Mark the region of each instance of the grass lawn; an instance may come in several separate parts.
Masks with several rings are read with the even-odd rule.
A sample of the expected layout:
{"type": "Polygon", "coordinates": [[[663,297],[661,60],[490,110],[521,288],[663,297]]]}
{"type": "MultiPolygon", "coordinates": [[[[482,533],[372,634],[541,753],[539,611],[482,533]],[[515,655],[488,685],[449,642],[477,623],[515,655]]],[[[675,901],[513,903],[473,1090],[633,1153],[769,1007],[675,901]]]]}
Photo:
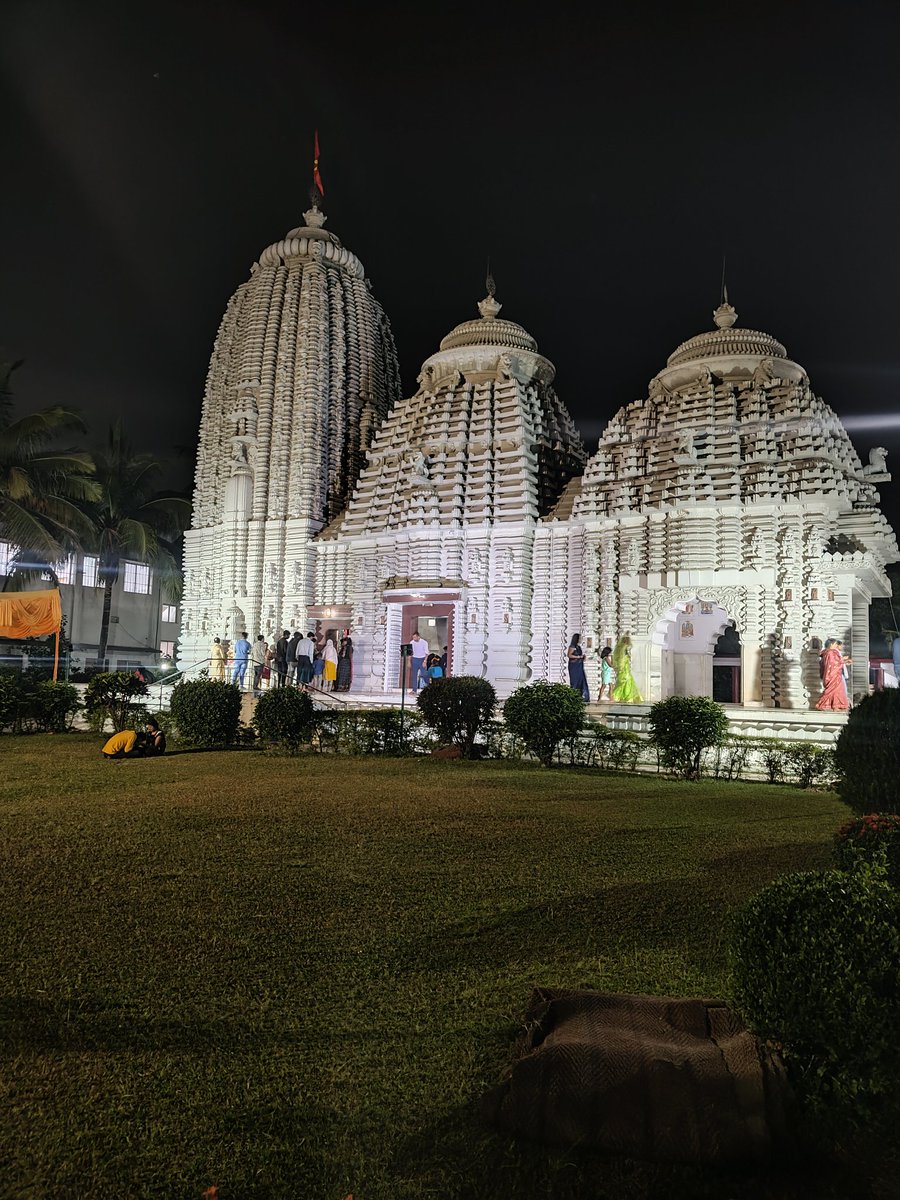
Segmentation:
{"type": "Polygon", "coordinates": [[[268,757],[256,752],[177,754],[158,761],[106,762],[88,735],[0,737],[0,955],[3,1058],[0,1121],[0,1195],[17,1199],[195,1197],[217,1184],[220,1200],[370,1200],[726,1198],[869,1195],[863,1179],[721,1176],[524,1145],[494,1134],[479,1121],[478,1097],[503,1074],[530,989],[537,984],[691,995],[721,995],[728,920],[732,908],[782,872],[825,865],[832,833],[848,812],[834,795],[752,784],[686,784],[648,777],[457,762],[268,757]]]}

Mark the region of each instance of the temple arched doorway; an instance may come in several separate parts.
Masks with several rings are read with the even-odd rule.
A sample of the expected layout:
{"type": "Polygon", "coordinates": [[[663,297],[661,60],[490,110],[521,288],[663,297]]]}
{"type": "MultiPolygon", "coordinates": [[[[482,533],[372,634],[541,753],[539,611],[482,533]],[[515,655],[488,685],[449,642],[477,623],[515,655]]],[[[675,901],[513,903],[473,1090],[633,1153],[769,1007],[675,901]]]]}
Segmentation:
{"type": "Polygon", "coordinates": [[[723,703],[741,703],[742,691],[741,640],[734,620],[723,606],[715,601],[695,597],[674,603],[656,624],[651,635],[651,701],[675,695],[711,697],[723,703]]]}

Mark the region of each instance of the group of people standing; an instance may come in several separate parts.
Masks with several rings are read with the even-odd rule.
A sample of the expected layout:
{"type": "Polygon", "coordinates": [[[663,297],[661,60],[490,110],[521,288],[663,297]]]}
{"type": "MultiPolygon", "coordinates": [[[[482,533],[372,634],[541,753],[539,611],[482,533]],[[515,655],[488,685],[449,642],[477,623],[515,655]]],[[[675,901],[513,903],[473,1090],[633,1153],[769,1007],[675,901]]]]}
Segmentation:
{"type": "Polygon", "coordinates": [[[320,642],[312,630],[304,634],[284,630],[278,640],[269,645],[263,633],[251,644],[246,631],[242,632],[228,655],[226,642],[216,636],[210,650],[209,678],[214,681],[225,682],[230,664],[230,681],[241,689],[257,693],[266,688],[289,686],[311,687],[326,691],[349,691],[353,676],[353,642],[349,634],[341,637],[339,647],[331,635],[320,642]]]}
{"type": "MultiPolygon", "coordinates": [[[[617,643],[614,649],[607,645],[600,652],[600,689],[597,702],[609,701],[619,703],[642,703],[642,698],[631,673],[631,654],[632,644],[630,635],[626,633],[617,643]]],[[[590,693],[585,671],[585,651],[581,644],[581,634],[574,634],[567,650],[567,662],[570,686],[580,693],[585,703],[590,703],[590,693]]]]}

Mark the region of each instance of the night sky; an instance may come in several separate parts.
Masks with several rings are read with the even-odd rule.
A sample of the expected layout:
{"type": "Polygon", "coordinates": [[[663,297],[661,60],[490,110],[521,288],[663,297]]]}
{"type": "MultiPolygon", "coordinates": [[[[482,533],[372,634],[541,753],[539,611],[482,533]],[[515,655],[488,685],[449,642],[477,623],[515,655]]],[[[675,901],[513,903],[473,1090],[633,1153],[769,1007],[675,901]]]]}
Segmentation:
{"type": "Polygon", "coordinates": [[[535,20],[521,4],[160,3],[0,2],[0,124],[3,178],[0,238],[0,345],[27,362],[15,379],[21,406],[78,405],[99,434],[121,413],[136,444],[163,454],[187,446],[172,481],[188,485],[208,356],[226,302],[262,249],[299,223],[308,204],[313,129],[319,127],[328,225],[362,260],[393,326],[408,394],[422,363],[452,326],[475,315],[489,257],[506,317],[524,324],[557,368],[557,387],[591,449],[614,410],[641,395],[678,342],[711,327],[725,251],[729,292],[742,325],[774,333],[810,374],[813,387],[845,420],[864,461],[870,445],[886,445],[898,483],[881,488],[885,510],[900,525],[900,359],[896,296],[900,126],[900,5],[892,3],[589,5],[545,4],[535,20]]]}

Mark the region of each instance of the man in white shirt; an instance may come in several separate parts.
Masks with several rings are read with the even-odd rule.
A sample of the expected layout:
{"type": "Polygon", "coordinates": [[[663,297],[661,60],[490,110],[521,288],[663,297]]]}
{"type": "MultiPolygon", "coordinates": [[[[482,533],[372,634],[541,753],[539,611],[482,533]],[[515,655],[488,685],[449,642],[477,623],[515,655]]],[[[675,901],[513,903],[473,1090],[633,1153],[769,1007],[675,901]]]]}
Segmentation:
{"type": "Polygon", "coordinates": [[[298,685],[305,686],[309,685],[312,679],[312,666],[315,649],[314,635],[308,631],[305,636],[298,642],[296,650],[297,672],[298,685]]]}
{"type": "Polygon", "coordinates": [[[426,685],[428,681],[424,668],[425,659],[429,652],[429,645],[417,631],[411,639],[412,655],[412,684],[414,692],[418,690],[421,678],[426,685]]]}

